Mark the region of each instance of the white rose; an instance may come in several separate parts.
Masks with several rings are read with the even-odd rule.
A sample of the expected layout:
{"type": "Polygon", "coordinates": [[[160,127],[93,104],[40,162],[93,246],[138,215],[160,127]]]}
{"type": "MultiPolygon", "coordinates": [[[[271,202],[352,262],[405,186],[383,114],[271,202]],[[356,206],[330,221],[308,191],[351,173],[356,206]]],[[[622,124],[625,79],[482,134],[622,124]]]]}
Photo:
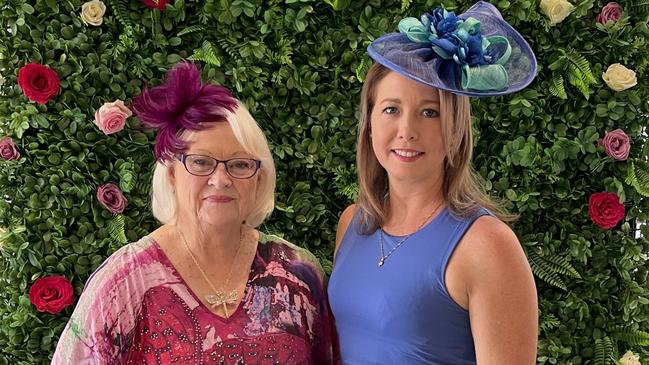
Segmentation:
{"type": "Polygon", "coordinates": [[[102,24],[103,20],[103,16],[106,10],[105,4],[100,0],[92,0],[83,4],[81,10],[81,18],[84,24],[98,26],[102,24]]]}
{"type": "Polygon", "coordinates": [[[2,86],[5,82],[5,78],[0,74],[0,86],[2,86]]]}
{"type": "Polygon", "coordinates": [[[613,90],[618,91],[622,91],[632,87],[636,85],[637,83],[636,73],[633,71],[618,63],[610,65],[606,71],[606,72],[601,75],[606,84],[613,90]]]}
{"type": "Polygon", "coordinates": [[[627,351],[618,362],[622,365],[641,365],[639,355],[636,354],[631,351],[627,351]]]}
{"type": "Polygon", "coordinates": [[[565,0],[541,0],[540,7],[543,12],[550,20],[550,25],[552,26],[561,22],[573,11],[574,7],[572,4],[565,0]]]}

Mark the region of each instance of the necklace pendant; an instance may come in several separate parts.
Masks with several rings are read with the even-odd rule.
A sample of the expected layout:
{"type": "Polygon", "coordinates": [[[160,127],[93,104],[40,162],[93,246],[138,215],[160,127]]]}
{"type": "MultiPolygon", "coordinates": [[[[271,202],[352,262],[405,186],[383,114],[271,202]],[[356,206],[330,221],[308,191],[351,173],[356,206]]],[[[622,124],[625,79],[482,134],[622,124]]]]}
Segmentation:
{"type": "Polygon", "coordinates": [[[223,305],[232,305],[236,303],[238,298],[238,293],[234,290],[227,294],[227,295],[222,292],[218,291],[214,294],[205,295],[205,298],[212,308],[223,305]]]}
{"type": "Polygon", "coordinates": [[[382,267],[383,266],[385,262],[385,258],[383,256],[378,263],[378,267],[382,267]]]}
{"type": "Polygon", "coordinates": [[[213,308],[220,305],[223,303],[222,299],[219,298],[219,296],[210,294],[205,296],[206,301],[210,304],[210,306],[213,308]]]}

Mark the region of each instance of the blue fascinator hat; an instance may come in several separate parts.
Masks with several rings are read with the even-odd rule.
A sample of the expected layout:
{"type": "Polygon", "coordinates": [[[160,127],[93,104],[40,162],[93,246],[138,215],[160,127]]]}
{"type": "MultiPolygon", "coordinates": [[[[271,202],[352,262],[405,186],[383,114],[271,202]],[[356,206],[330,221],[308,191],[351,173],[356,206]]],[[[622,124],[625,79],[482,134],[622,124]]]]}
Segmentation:
{"type": "Polygon", "coordinates": [[[480,1],[465,12],[459,15],[439,7],[428,13],[423,14],[420,19],[406,17],[399,22],[399,33],[388,33],[375,40],[368,48],[368,53],[375,61],[400,74],[435,88],[445,90],[455,94],[471,96],[492,96],[503,95],[519,91],[531,83],[536,74],[537,62],[531,47],[519,33],[505,21],[496,7],[489,3],[480,1]]]}

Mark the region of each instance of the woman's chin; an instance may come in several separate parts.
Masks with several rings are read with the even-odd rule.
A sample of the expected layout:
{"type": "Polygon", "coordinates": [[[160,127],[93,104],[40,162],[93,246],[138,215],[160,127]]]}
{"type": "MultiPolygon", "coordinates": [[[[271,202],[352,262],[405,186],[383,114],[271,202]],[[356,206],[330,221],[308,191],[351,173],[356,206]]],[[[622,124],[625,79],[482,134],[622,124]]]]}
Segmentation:
{"type": "Polygon", "coordinates": [[[201,225],[219,227],[227,228],[240,225],[244,220],[237,215],[226,214],[222,211],[218,212],[210,211],[200,213],[198,218],[201,224],[201,225]]]}

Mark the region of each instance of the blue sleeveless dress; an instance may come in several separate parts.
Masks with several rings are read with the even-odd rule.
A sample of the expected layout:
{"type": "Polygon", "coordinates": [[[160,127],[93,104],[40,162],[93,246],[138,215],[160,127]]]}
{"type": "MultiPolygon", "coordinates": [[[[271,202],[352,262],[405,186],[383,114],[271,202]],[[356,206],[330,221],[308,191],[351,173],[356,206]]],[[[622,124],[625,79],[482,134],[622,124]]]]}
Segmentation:
{"type": "MultiPolygon", "coordinates": [[[[370,235],[359,235],[358,230],[358,214],[354,216],[341,242],[329,282],[328,292],[339,338],[342,362],[346,365],[388,364],[407,365],[429,364],[440,365],[476,365],[476,359],[468,312],[457,304],[446,290],[445,271],[453,251],[472,223],[480,216],[491,214],[485,208],[468,218],[460,219],[445,209],[430,222],[414,234],[386,260],[384,266],[379,268],[380,251],[378,230],[370,235]]],[[[384,234],[384,249],[386,254],[403,238],[384,234]]]]}

